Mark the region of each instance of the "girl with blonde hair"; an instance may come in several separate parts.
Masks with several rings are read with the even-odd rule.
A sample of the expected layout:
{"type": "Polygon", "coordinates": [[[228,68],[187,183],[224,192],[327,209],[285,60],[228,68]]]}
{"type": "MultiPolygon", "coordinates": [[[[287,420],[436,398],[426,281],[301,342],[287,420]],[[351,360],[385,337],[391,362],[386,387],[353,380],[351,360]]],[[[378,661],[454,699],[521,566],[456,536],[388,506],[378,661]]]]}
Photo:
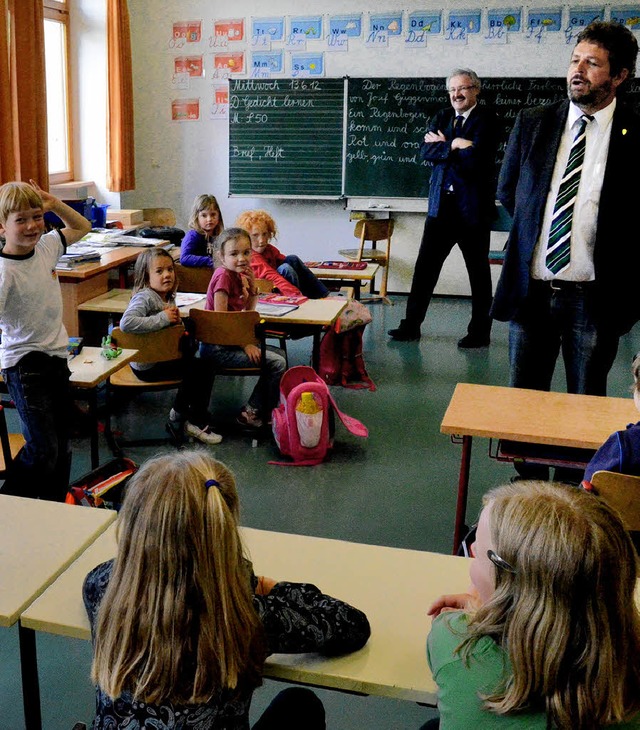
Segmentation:
{"type": "Polygon", "coordinates": [[[204,267],[213,268],[212,246],[215,239],[224,229],[222,214],[216,197],[210,194],[201,194],[196,197],[192,206],[189,219],[189,229],[182,241],[180,251],[180,264],[189,267],[204,267]]]}
{"type": "Polygon", "coordinates": [[[442,596],[428,610],[435,617],[427,644],[428,661],[439,690],[440,729],[527,728],[584,730],[611,726],[629,728],[640,727],[640,616],[633,597],[639,570],[635,550],[618,514],[594,495],[558,483],[522,481],[492,490],[484,497],[470,571],[472,590],[467,594],[442,596]]]}
{"type": "MultiPolygon", "coordinates": [[[[318,652],[331,654],[354,651],[365,645],[371,629],[363,612],[321,593],[314,585],[279,582],[253,574],[251,564],[245,557],[238,529],[239,505],[234,476],[226,466],[203,451],[184,451],[154,458],[144,464],[128,486],[118,525],[118,553],[115,559],[95,567],[86,577],[82,592],[91,624],[94,647],[92,678],[98,687],[95,730],[129,728],[185,728],[247,730],[249,707],[254,689],[260,685],[264,657],[273,652],[318,652]]],[[[309,690],[291,690],[279,696],[254,728],[324,728],[324,712],[320,701],[309,690]]]]}

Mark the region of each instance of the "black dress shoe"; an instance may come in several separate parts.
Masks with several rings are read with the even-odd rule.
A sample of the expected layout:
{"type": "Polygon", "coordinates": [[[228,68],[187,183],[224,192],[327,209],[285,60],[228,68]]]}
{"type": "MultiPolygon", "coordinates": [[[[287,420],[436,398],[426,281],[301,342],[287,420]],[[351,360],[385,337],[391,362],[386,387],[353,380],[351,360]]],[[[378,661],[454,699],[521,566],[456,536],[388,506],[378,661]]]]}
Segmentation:
{"type": "Polygon", "coordinates": [[[457,344],[458,347],[464,349],[476,348],[480,348],[489,346],[490,342],[490,336],[483,337],[473,336],[468,334],[460,339],[457,344]]]}
{"type": "Polygon", "coordinates": [[[388,334],[393,340],[400,341],[416,341],[420,340],[421,336],[420,331],[414,331],[408,330],[400,327],[398,328],[389,330],[388,334]]]}

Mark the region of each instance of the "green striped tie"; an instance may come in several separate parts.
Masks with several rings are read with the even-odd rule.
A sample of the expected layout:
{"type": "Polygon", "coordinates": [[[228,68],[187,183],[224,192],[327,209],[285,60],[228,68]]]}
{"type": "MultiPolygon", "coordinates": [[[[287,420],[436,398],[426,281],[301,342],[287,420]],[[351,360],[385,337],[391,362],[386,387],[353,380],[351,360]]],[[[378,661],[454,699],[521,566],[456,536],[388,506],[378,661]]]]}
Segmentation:
{"type": "Polygon", "coordinates": [[[586,124],[594,118],[588,115],[580,116],[578,130],[572,144],[566,168],[560,184],[554,208],[553,217],[550,229],[546,257],[546,266],[552,273],[557,274],[565,270],[570,265],[570,253],[571,231],[574,207],[577,195],[585,153],[586,141],[586,124]]]}

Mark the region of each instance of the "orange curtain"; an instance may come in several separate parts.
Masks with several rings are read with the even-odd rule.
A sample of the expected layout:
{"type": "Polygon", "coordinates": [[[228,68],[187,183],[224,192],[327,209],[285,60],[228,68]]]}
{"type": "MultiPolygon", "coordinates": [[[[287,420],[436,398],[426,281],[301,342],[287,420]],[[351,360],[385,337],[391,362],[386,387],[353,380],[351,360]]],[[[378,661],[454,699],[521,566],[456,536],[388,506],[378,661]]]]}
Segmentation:
{"type": "Polygon", "coordinates": [[[108,124],[109,168],[107,182],[108,189],[115,192],[135,189],[134,133],[133,94],[130,30],[127,0],[108,0],[107,5],[108,90],[108,124]]]}
{"type": "Polygon", "coordinates": [[[43,5],[42,0],[0,0],[0,88],[3,92],[0,108],[0,182],[35,179],[43,189],[48,189],[48,169],[47,124],[43,5]]]}

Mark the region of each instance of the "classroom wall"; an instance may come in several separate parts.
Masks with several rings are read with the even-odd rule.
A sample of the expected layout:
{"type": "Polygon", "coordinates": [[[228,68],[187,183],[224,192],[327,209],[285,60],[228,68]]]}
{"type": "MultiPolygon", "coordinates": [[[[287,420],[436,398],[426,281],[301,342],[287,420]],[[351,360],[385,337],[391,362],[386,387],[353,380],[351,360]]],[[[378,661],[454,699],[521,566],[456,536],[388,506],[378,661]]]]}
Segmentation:
{"type": "MultiPolygon", "coordinates": [[[[368,13],[431,9],[436,3],[409,4],[395,0],[383,2],[351,0],[346,9],[343,0],[310,0],[302,6],[292,0],[272,0],[268,5],[246,0],[185,0],[180,3],[168,3],[164,0],[129,0],[133,53],[137,190],[120,195],[122,208],[165,206],[175,208],[180,224],[185,227],[192,199],[199,193],[213,193],[219,198],[226,224],[232,224],[237,214],[250,206],[270,209],[279,227],[279,246],[286,252],[295,252],[308,259],[335,258],[339,248],[354,245],[353,226],[343,201],[323,201],[228,198],[228,122],[209,118],[214,84],[221,81],[213,78],[213,55],[208,43],[215,19],[245,18],[246,30],[249,36],[252,16],[333,14],[363,12],[363,28],[368,28],[368,13]],[[174,57],[186,53],[170,47],[173,23],[182,20],[203,20],[203,41],[198,52],[204,55],[205,77],[189,80],[189,89],[172,88],[174,57]],[[200,98],[200,121],[171,122],[171,100],[195,97],[200,98]]],[[[326,76],[446,76],[453,67],[472,67],[482,76],[564,76],[573,42],[567,43],[564,32],[549,33],[541,45],[525,39],[524,32],[510,36],[507,44],[491,44],[484,39],[486,22],[483,14],[483,31],[463,44],[448,44],[442,35],[428,38],[426,49],[405,49],[402,38],[390,38],[388,49],[366,49],[363,39],[350,39],[348,52],[327,52],[324,43],[310,40],[306,50],[325,50],[326,76]]],[[[408,292],[425,213],[397,213],[389,284],[392,291],[408,292]]],[[[456,250],[446,264],[437,293],[468,294],[468,284],[462,258],[456,250]]],[[[463,0],[450,0],[442,12],[445,25],[448,8],[461,11],[484,5],[463,0]]],[[[501,249],[506,234],[496,234],[492,247],[501,249]]],[[[546,3],[524,5],[523,21],[528,9],[549,8],[546,3]]],[[[577,0],[570,7],[587,9],[594,4],[577,0]]],[[[88,9],[96,0],[74,0],[88,9]]],[[[513,10],[514,4],[498,3],[490,6],[513,10]]],[[[244,45],[249,58],[249,38],[244,45]]],[[[564,18],[568,18],[568,6],[564,6],[564,18]]],[[[492,267],[495,277],[500,267],[492,267]]]]}

